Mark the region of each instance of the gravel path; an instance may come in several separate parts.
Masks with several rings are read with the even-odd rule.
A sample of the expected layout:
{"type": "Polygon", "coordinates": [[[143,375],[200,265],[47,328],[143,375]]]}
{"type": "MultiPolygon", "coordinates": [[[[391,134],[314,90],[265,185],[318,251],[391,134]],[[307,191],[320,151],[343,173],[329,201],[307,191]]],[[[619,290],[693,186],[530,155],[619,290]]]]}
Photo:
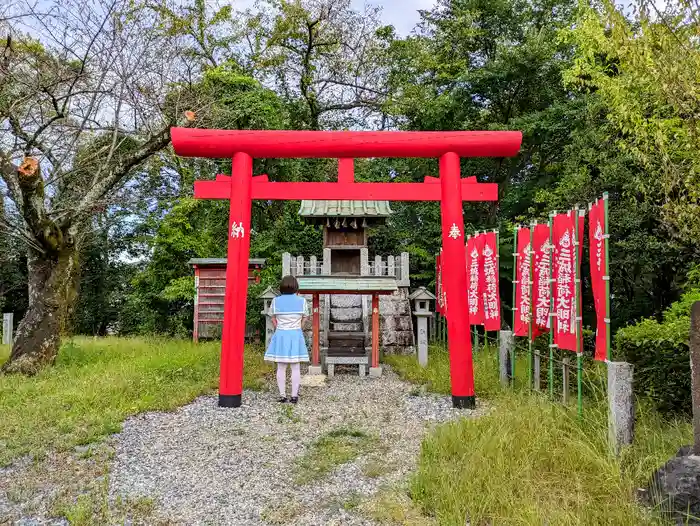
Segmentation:
{"type": "Polygon", "coordinates": [[[448,396],[416,395],[415,388],[399,380],[392,372],[385,369],[384,377],[375,379],[346,375],[335,376],[325,387],[302,388],[300,403],[296,406],[277,404],[273,386],[267,392],[244,392],[243,407],[236,409],[217,408],[215,396],[202,397],[172,413],[146,413],[125,421],[123,432],[116,436],[116,452],[110,476],[110,495],[131,498],[146,497],[155,499],[158,515],[177,524],[238,525],[290,524],[299,525],[359,525],[374,524],[368,516],[359,512],[357,503],[403,481],[414,467],[422,438],[433,424],[462,416],[477,416],[482,408],[470,412],[453,410],[448,396]],[[298,484],[299,460],[313,453],[316,441],[339,429],[360,431],[372,438],[371,445],[360,456],[302,485],[298,484]]]}

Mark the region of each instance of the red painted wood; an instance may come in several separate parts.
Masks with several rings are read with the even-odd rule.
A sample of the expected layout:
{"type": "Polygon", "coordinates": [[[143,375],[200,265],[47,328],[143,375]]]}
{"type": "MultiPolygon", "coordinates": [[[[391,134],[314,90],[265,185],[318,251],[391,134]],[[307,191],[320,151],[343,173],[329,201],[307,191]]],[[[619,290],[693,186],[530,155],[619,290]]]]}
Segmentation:
{"type": "Polygon", "coordinates": [[[371,362],[373,368],[377,368],[379,365],[379,296],[375,293],[372,297],[372,339],[371,362]]]}
{"type": "Polygon", "coordinates": [[[447,319],[452,395],[458,397],[474,396],[474,382],[467,296],[467,283],[464,229],[461,190],[462,186],[460,178],[460,157],[454,153],[449,153],[442,156],[439,163],[442,195],[441,204],[442,239],[443,284],[446,298],[446,306],[449,313],[447,319]]]}
{"type": "Polygon", "coordinates": [[[226,284],[219,390],[220,395],[240,395],[242,391],[243,356],[245,333],[245,319],[247,288],[247,281],[239,278],[247,274],[249,262],[252,171],[252,158],[244,153],[237,153],[233,156],[231,184],[224,183],[230,190],[229,230],[226,273],[226,284]]]}
{"type": "Polygon", "coordinates": [[[177,155],[188,157],[231,158],[238,152],[243,152],[255,158],[306,158],[310,157],[331,158],[399,157],[420,158],[435,158],[451,151],[462,157],[509,157],[518,154],[522,139],[521,131],[465,131],[431,132],[352,131],[224,130],[172,128],[171,134],[174,150],[177,155]]]}
{"type": "MultiPolygon", "coordinates": [[[[253,183],[260,182],[268,182],[269,180],[267,174],[261,174],[253,177],[253,183]]],[[[215,180],[221,182],[230,182],[231,176],[223,174],[217,174],[215,180]]]]}
{"type": "MultiPolygon", "coordinates": [[[[424,183],[435,184],[440,184],[440,177],[426,176],[424,178],[424,183]]],[[[477,183],[477,179],[476,176],[469,176],[471,177],[467,177],[461,178],[462,183],[477,183]]]]}
{"type": "Polygon", "coordinates": [[[339,162],[338,169],[338,182],[345,183],[350,183],[354,182],[354,158],[342,158],[337,161],[339,162]]]}
{"type": "Polygon", "coordinates": [[[193,337],[193,341],[198,344],[199,336],[199,310],[200,300],[198,290],[198,285],[200,273],[199,269],[195,264],[194,269],[195,273],[196,295],[195,303],[194,308],[194,318],[193,337]]]}
{"type": "Polygon", "coordinates": [[[320,362],[320,306],[319,293],[314,293],[312,301],[312,315],[313,333],[312,356],[312,365],[318,366],[320,362]]]}
{"type": "MultiPolygon", "coordinates": [[[[440,201],[441,197],[440,185],[428,183],[356,183],[284,182],[254,182],[252,186],[252,198],[259,200],[323,200],[328,199],[410,201],[440,201]]],[[[461,183],[461,193],[463,201],[496,201],[498,197],[498,186],[494,183],[473,183],[466,181],[461,183]]],[[[194,198],[205,199],[228,199],[230,192],[230,183],[223,181],[195,181],[194,198]]]]}

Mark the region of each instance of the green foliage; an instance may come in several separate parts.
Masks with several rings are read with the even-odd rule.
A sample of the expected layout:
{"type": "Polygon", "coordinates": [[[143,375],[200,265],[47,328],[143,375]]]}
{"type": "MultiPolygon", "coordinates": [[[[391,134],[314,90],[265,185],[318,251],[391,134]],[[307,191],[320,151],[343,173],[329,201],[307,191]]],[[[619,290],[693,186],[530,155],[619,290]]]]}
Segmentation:
{"type": "MultiPolygon", "coordinates": [[[[120,430],[122,422],[128,416],[145,411],[169,410],[187,403],[196,397],[213,389],[218,383],[220,348],[216,343],[195,345],[188,341],[157,339],[115,338],[96,339],[76,338],[62,346],[56,366],[29,378],[18,375],[0,376],[0,411],[3,421],[0,431],[0,466],[26,454],[40,455],[52,450],[63,450],[98,441],[120,430]]],[[[244,385],[245,389],[260,389],[271,369],[263,360],[263,350],[249,346],[245,351],[244,385]]],[[[0,347],[0,363],[9,355],[9,348],[0,347]]]]}
{"type": "Polygon", "coordinates": [[[635,490],[646,482],[650,472],[664,462],[692,438],[692,427],[686,423],[666,423],[644,408],[638,416],[635,444],[618,458],[610,454],[607,441],[607,413],[604,401],[586,407],[583,418],[579,419],[573,409],[564,407],[533,394],[508,392],[498,399],[496,405],[487,415],[472,419],[467,418],[441,426],[423,443],[417,472],[411,481],[410,492],[426,514],[440,518],[440,524],[462,526],[467,516],[471,524],[483,524],[495,521],[499,524],[615,525],[630,526],[659,524],[654,517],[635,502],[635,490]]]}
{"type": "Polygon", "coordinates": [[[696,40],[700,17],[698,6],[689,2],[666,2],[661,12],[654,4],[640,0],[633,3],[636,17],[629,20],[612,0],[604,0],[600,7],[582,7],[575,28],[562,34],[577,48],[574,62],[564,77],[569,85],[585,91],[596,91],[608,108],[608,117],[619,133],[616,139],[621,149],[639,161],[643,168],[635,174],[640,194],[660,204],[663,218],[673,236],[687,242],[696,239],[700,230],[698,179],[700,172],[700,136],[694,111],[700,98],[696,72],[700,69],[700,52],[696,40]]]}
{"type": "Polygon", "coordinates": [[[687,292],[664,312],[663,320],[647,319],[618,331],[615,340],[616,352],[620,358],[635,365],[635,390],[638,395],[647,397],[654,402],[662,412],[690,414],[692,409],[689,346],[690,312],[693,303],[700,300],[700,289],[695,289],[687,292]]]}
{"type": "MultiPolygon", "coordinates": [[[[438,518],[440,524],[463,526],[466,517],[473,524],[487,523],[540,525],[548,523],[575,525],[610,524],[617,525],[658,524],[652,514],[636,505],[635,490],[647,484],[650,473],[692,439],[692,427],[687,420],[668,420],[645,403],[638,406],[634,445],[623,450],[618,458],[610,454],[608,447],[608,416],[604,388],[604,369],[586,364],[584,369],[589,386],[585,400],[583,418],[577,417],[575,405],[565,407],[529,390],[526,383],[516,383],[515,389],[499,387],[497,354],[494,348],[474,354],[476,392],[487,412],[477,418],[465,418],[440,426],[423,442],[417,471],[410,481],[410,496],[426,515],[438,518]]],[[[449,356],[444,348],[437,346],[430,349],[428,367],[421,368],[413,357],[392,356],[385,358],[402,379],[421,385],[414,395],[419,396],[423,389],[444,394],[449,394],[449,356]]],[[[516,378],[528,378],[523,360],[518,359],[516,378]]]]}

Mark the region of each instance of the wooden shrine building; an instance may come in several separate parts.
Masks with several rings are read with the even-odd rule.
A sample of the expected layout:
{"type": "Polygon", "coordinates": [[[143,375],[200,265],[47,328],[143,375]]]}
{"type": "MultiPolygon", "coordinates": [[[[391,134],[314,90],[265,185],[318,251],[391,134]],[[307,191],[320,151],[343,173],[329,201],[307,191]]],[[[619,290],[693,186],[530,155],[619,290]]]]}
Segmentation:
{"type": "MultiPolygon", "coordinates": [[[[196,343],[201,338],[205,339],[220,338],[223,324],[224,301],[226,280],[226,258],[192,258],[187,263],[193,267],[195,275],[195,295],[193,333],[193,338],[196,343]]],[[[265,264],[265,259],[250,258],[248,268],[248,284],[258,281],[256,271],[261,269],[265,264]]],[[[246,339],[251,340],[255,335],[255,329],[247,326],[246,331],[246,339]]]]}

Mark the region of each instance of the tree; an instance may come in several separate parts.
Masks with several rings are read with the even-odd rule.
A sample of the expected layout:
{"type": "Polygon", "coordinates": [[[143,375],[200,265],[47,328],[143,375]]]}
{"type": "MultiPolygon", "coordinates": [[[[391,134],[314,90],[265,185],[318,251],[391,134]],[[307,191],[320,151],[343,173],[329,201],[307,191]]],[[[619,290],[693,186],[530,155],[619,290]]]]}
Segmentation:
{"type": "Polygon", "coordinates": [[[633,2],[633,19],[629,20],[611,0],[604,0],[591,7],[582,8],[576,24],[565,36],[576,46],[575,61],[564,77],[570,86],[585,91],[596,91],[607,106],[609,119],[619,133],[617,140],[620,147],[634,156],[643,168],[638,174],[637,186],[646,198],[654,200],[661,205],[662,217],[670,235],[684,243],[693,243],[700,234],[700,131],[698,125],[698,109],[700,105],[700,87],[697,74],[700,69],[700,50],[697,39],[700,22],[700,9],[697,3],[681,0],[665,2],[662,11],[654,2],[643,0],[633,2]]]}
{"type": "Polygon", "coordinates": [[[393,27],[381,27],[378,8],[366,7],[364,14],[353,10],[348,0],[265,0],[266,8],[251,17],[248,25],[251,29],[250,44],[251,60],[257,73],[275,84],[282,96],[294,105],[292,126],[317,130],[357,126],[366,127],[382,123],[381,107],[386,96],[385,82],[386,64],[384,59],[387,39],[393,32],[393,27]]]}
{"type": "Polygon", "coordinates": [[[92,214],[109,206],[110,199],[141,163],[170,143],[169,128],[191,107],[192,99],[186,96],[186,87],[171,87],[182,79],[178,66],[178,46],[151,30],[154,20],[144,9],[134,9],[128,0],[64,0],[49,4],[43,13],[28,6],[26,11],[12,10],[0,24],[5,37],[0,56],[0,120],[3,124],[0,146],[0,189],[9,199],[13,213],[3,220],[3,229],[27,246],[28,309],[19,326],[10,359],[3,365],[3,372],[33,373],[55,360],[61,334],[75,304],[81,242],[90,229],[92,214]]]}

